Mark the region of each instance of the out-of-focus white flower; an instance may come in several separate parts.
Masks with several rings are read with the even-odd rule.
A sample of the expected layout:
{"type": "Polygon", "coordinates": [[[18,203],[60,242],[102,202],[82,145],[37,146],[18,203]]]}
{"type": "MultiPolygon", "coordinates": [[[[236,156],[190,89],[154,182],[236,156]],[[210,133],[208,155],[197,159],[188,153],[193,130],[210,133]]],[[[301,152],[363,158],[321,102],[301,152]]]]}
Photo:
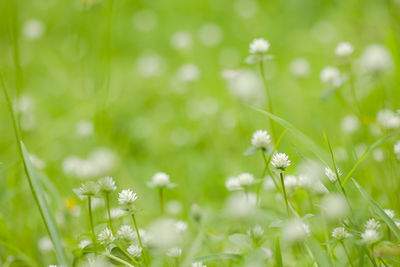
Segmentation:
{"type": "Polygon", "coordinates": [[[395,214],[395,212],[393,210],[389,209],[385,209],[384,211],[386,214],[387,215],[392,219],[394,218],[395,214]]]}
{"type": "Polygon", "coordinates": [[[237,178],[241,187],[247,187],[253,184],[254,182],[254,176],[252,174],[248,173],[243,173],[239,175],[238,178],[237,178]]]}
{"type": "Polygon", "coordinates": [[[301,174],[303,175],[299,175],[297,182],[298,185],[303,188],[307,189],[312,187],[314,183],[313,178],[306,174],[301,174]]]}
{"type": "Polygon", "coordinates": [[[148,186],[151,187],[168,187],[166,188],[172,187],[175,185],[170,182],[170,178],[169,175],[163,172],[156,172],[152,177],[152,181],[148,183],[148,186]]]}
{"type": "Polygon", "coordinates": [[[200,29],[198,33],[198,37],[203,44],[207,46],[214,46],[218,44],[222,41],[223,37],[223,32],[221,28],[217,25],[216,24],[208,23],[209,24],[204,24],[200,29]]]}
{"type": "Polygon", "coordinates": [[[188,224],[184,221],[177,221],[175,224],[175,226],[178,232],[181,233],[185,232],[187,230],[188,226],[188,224]]]}
{"type": "Polygon", "coordinates": [[[78,248],[83,249],[89,245],[91,244],[91,240],[83,240],[78,244],[78,248]]]}
{"type": "Polygon", "coordinates": [[[124,205],[131,205],[138,199],[137,194],[132,191],[133,190],[128,189],[127,190],[123,190],[119,193],[119,197],[118,200],[119,204],[124,205]]]}
{"type": "Polygon", "coordinates": [[[336,194],[329,194],[324,197],[321,202],[321,208],[324,212],[325,213],[327,218],[331,220],[334,220],[339,219],[344,217],[348,214],[349,210],[347,203],[343,196],[336,194]]]}
{"type": "Polygon", "coordinates": [[[392,57],[387,48],[381,45],[370,45],[365,48],[365,49],[361,58],[360,62],[361,66],[371,73],[378,74],[389,70],[393,66],[393,62],[392,57]]]}
{"type": "Polygon", "coordinates": [[[376,148],[378,149],[373,150],[372,155],[374,159],[378,162],[382,162],[385,158],[385,155],[382,149],[380,148],[376,148]]]}
{"type": "Polygon", "coordinates": [[[275,189],[275,185],[273,179],[272,181],[272,177],[268,176],[264,178],[263,183],[263,188],[268,190],[272,190],[275,189]]]}
{"type": "Polygon", "coordinates": [[[352,45],[348,42],[342,42],[338,44],[335,49],[335,54],[338,56],[343,57],[347,57],[351,55],[353,53],[354,49],[352,45]]]}
{"type": "Polygon", "coordinates": [[[178,247],[173,247],[175,248],[171,248],[167,250],[166,254],[168,257],[172,257],[177,258],[181,256],[182,254],[182,249],[178,247]]]}
{"type": "Polygon", "coordinates": [[[246,218],[250,217],[255,214],[256,208],[256,200],[257,198],[255,194],[249,192],[247,196],[247,197],[243,194],[235,193],[237,194],[232,194],[228,199],[225,206],[225,213],[230,217],[239,219],[242,218],[246,218]]]}
{"type": "MultiPolygon", "coordinates": [[[[167,250],[169,248],[178,246],[182,240],[182,236],[178,230],[176,226],[176,221],[172,219],[160,219],[151,223],[148,229],[147,235],[145,234],[148,244],[156,249],[163,251],[167,250]]],[[[142,239],[143,239],[142,233],[139,231],[142,239]]]]}
{"type": "Polygon", "coordinates": [[[320,76],[320,80],[324,83],[331,87],[336,88],[342,85],[342,80],[340,72],[337,68],[329,66],[327,66],[321,71],[320,76]]]}
{"type": "Polygon", "coordinates": [[[119,238],[129,241],[133,241],[135,238],[135,233],[131,227],[132,226],[126,225],[122,225],[118,231],[117,234],[119,238]]]}
{"type": "Polygon", "coordinates": [[[76,134],[80,137],[84,137],[91,136],[94,132],[94,126],[92,121],[88,120],[82,120],[78,122],[76,126],[76,134]]]}
{"type": "MultiPolygon", "coordinates": [[[[335,172],[334,172],[328,167],[326,167],[325,170],[325,174],[332,183],[335,183],[336,182],[338,178],[335,172]]],[[[340,178],[341,175],[341,172],[338,167],[337,172],[340,178]]]]}
{"type": "Polygon", "coordinates": [[[167,212],[172,215],[177,215],[181,213],[183,208],[182,205],[182,203],[176,200],[172,200],[172,201],[167,202],[166,207],[167,212]]]}
{"type": "Polygon", "coordinates": [[[364,233],[361,234],[361,239],[362,237],[363,242],[369,245],[376,243],[380,238],[378,232],[374,229],[366,229],[364,233]]]}
{"type": "Polygon", "coordinates": [[[249,48],[249,53],[254,54],[261,54],[266,53],[269,49],[270,45],[268,41],[263,38],[256,38],[250,43],[249,48]]]}
{"type": "Polygon", "coordinates": [[[377,120],[380,125],[384,128],[389,129],[395,129],[399,127],[400,125],[400,116],[388,109],[386,109],[378,111],[377,116],[377,120]]]}
{"type": "Polygon", "coordinates": [[[340,241],[341,241],[352,236],[351,235],[344,227],[336,227],[332,232],[332,237],[340,241]]]}
{"type": "Polygon", "coordinates": [[[157,26],[158,20],[156,13],[154,12],[155,11],[143,9],[145,10],[140,10],[135,13],[133,19],[133,23],[136,29],[143,32],[148,32],[152,30],[157,26]]]}
{"type": "Polygon", "coordinates": [[[265,149],[271,141],[270,136],[266,130],[257,130],[253,135],[251,141],[251,143],[254,147],[258,148],[265,149]]]}
{"type": "Polygon", "coordinates": [[[46,236],[39,239],[38,244],[39,249],[43,252],[49,252],[53,250],[53,245],[51,239],[48,237],[46,236]]]}
{"type": "Polygon", "coordinates": [[[23,33],[28,39],[33,40],[40,39],[38,38],[42,37],[45,31],[45,24],[41,21],[36,19],[32,19],[27,21],[26,21],[23,27],[23,33]]]}
{"type": "Polygon", "coordinates": [[[356,131],[359,127],[359,119],[354,115],[349,115],[345,117],[344,117],[341,123],[341,127],[343,132],[348,133],[352,133],[356,131]]]}
{"type": "Polygon", "coordinates": [[[256,14],[259,9],[259,6],[257,1],[253,0],[235,0],[234,5],[234,9],[238,16],[239,16],[242,18],[247,19],[252,17],[256,14]]]}
{"type": "Polygon", "coordinates": [[[98,234],[98,238],[97,238],[101,245],[107,245],[113,242],[115,238],[114,237],[110,229],[108,228],[106,228],[98,234]]]}
{"type": "Polygon", "coordinates": [[[286,224],[283,229],[282,238],[290,242],[300,242],[302,241],[310,235],[310,229],[309,225],[303,222],[302,220],[298,219],[293,219],[287,223],[286,224]]]}
{"type": "Polygon", "coordinates": [[[126,214],[126,211],[120,208],[114,208],[110,210],[111,218],[113,219],[117,219],[121,217],[126,214]]]}
{"type": "Polygon", "coordinates": [[[89,181],[81,185],[81,187],[77,189],[74,189],[74,191],[77,195],[84,196],[92,196],[96,195],[99,191],[99,189],[100,189],[98,184],[92,181],[89,181]]]}
{"type": "Polygon", "coordinates": [[[285,186],[287,189],[291,188],[296,187],[297,183],[297,177],[294,175],[287,175],[286,177],[285,175],[284,182],[285,186]]]}
{"type": "Polygon", "coordinates": [[[253,238],[257,240],[261,239],[262,238],[264,234],[264,229],[259,225],[257,225],[255,226],[249,230],[248,231],[248,235],[253,238]]]}
{"type": "Polygon", "coordinates": [[[329,193],[328,189],[325,186],[320,180],[317,180],[314,184],[313,188],[317,193],[321,194],[325,194],[329,193]]]}
{"type": "Polygon", "coordinates": [[[399,160],[400,158],[400,141],[396,141],[398,142],[394,145],[394,152],[398,158],[399,160]]]}
{"type": "Polygon", "coordinates": [[[153,77],[162,75],[164,73],[166,66],[164,59],[160,56],[156,54],[152,53],[147,53],[145,54],[140,56],[137,60],[136,65],[136,69],[139,74],[143,77],[153,77]]]}
{"type": "Polygon", "coordinates": [[[185,83],[189,83],[197,81],[200,77],[200,71],[198,67],[194,64],[185,64],[178,69],[177,74],[177,79],[181,82],[185,83]]]}
{"type": "Polygon", "coordinates": [[[258,103],[262,102],[265,98],[265,96],[260,79],[254,72],[247,70],[223,70],[222,75],[226,80],[228,85],[228,89],[231,94],[242,101],[247,102],[254,103],[258,103]]]}
{"type": "Polygon", "coordinates": [[[136,258],[140,257],[142,253],[142,248],[136,245],[133,244],[131,245],[127,248],[127,252],[132,256],[136,258]]]}
{"type": "Polygon", "coordinates": [[[297,58],[290,62],[289,69],[291,73],[291,74],[297,77],[304,77],[310,74],[310,68],[311,68],[309,63],[306,59],[302,58],[297,58]]]}
{"type": "Polygon", "coordinates": [[[370,218],[372,219],[367,220],[364,225],[366,229],[370,229],[377,230],[380,228],[380,224],[378,220],[377,222],[374,218],[370,218]]]}
{"type": "Polygon", "coordinates": [[[171,38],[171,45],[174,49],[179,50],[186,49],[192,46],[193,40],[192,41],[192,36],[189,32],[183,31],[179,31],[175,33],[174,33],[171,38]]]}
{"type": "Polygon", "coordinates": [[[268,259],[272,257],[273,255],[273,253],[271,249],[269,248],[261,247],[262,251],[263,251],[266,258],[268,259]]]}
{"type": "Polygon", "coordinates": [[[112,177],[108,176],[107,177],[101,178],[98,182],[98,183],[100,187],[100,191],[105,192],[103,193],[108,193],[112,192],[116,190],[115,182],[112,177]]]}
{"type": "Polygon", "coordinates": [[[290,166],[290,161],[285,153],[275,153],[272,158],[271,163],[275,168],[280,170],[283,171],[288,167],[290,166]]]}
{"type": "Polygon", "coordinates": [[[204,266],[202,262],[194,262],[193,264],[192,262],[192,267],[207,267],[205,264],[204,266]]]}

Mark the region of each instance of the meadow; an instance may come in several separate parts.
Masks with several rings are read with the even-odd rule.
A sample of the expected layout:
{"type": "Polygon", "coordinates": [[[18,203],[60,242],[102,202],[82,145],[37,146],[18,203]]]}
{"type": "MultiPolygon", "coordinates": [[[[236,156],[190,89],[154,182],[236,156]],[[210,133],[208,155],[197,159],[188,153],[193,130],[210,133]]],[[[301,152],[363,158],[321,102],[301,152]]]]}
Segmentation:
{"type": "Polygon", "coordinates": [[[76,0],[70,1],[2,0],[0,7],[0,266],[130,266],[212,267],[309,266],[400,266],[400,0],[306,0],[268,1],[254,0],[182,1],[76,0]]]}

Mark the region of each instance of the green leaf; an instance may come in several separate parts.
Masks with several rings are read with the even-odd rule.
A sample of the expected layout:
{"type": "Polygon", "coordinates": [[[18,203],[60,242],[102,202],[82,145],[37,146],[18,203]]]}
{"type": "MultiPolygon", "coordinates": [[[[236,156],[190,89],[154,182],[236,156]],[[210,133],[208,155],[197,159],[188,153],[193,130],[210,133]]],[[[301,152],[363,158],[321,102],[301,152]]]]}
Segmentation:
{"type": "Polygon", "coordinates": [[[355,170],[363,160],[364,160],[371,150],[372,150],[382,143],[386,138],[387,137],[383,137],[379,139],[374,143],[370,146],[368,148],[357,162],[349,172],[343,180],[342,182],[342,186],[344,186],[347,181],[355,170]]]}
{"type": "Polygon", "coordinates": [[[219,253],[221,254],[211,254],[198,257],[195,258],[195,261],[198,262],[203,262],[219,260],[240,260],[241,258],[241,256],[237,254],[223,253],[219,253]]]}
{"type": "Polygon", "coordinates": [[[311,251],[318,266],[321,267],[329,267],[333,266],[329,256],[327,252],[323,249],[317,241],[311,239],[311,240],[308,241],[307,244],[311,251]]]}
{"type": "Polygon", "coordinates": [[[374,201],[371,197],[355,180],[356,179],[352,179],[353,182],[363,197],[367,200],[374,210],[378,215],[388,226],[397,238],[399,241],[400,239],[400,230],[396,225],[394,222],[385,212],[376,201],[374,201]]]}
{"type": "Polygon", "coordinates": [[[280,245],[280,240],[278,235],[275,240],[275,261],[277,266],[279,267],[283,267],[282,257],[280,245]]]}
{"type": "Polygon", "coordinates": [[[307,136],[302,132],[299,130],[289,122],[279,117],[261,109],[256,108],[252,108],[261,113],[262,113],[279,124],[283,127],[289,130],[294,136],[296,138],[309,148],[310,151],[316,156],[324,163],[326,164],[328,157],[327,152],[320,147],[307,136]]]}

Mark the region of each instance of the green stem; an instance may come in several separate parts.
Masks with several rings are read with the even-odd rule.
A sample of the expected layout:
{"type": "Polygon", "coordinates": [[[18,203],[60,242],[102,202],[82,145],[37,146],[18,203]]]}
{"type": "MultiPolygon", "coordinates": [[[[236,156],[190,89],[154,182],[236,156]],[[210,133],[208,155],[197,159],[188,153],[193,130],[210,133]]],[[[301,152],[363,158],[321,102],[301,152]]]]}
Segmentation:
{"type": "Polygon", "coordinates": [[[353,265],[348,251],[343,241],[340,242],[343,248],[348,259],[349,264],[353,267],[353,265]]]}
{"type": "Polygon", "coordinates": [[[97,254],[97,250],[96,235],[94,229],[93,219],[92,212],[92,204],[91,206],[92,201],[92,197],[90,196],[88,196],[88,207],[89,219],[90,227],[92,235],[92,240],[95,253],[96,254],[97,254]]]}
{"type": "Polygon", "coordinates": [[[289,214],[289,207],[286,191],[284,181],[283,172],[280,172],[280,177],[283,193],[285,201],[287,212],[289,217],[290,212],[289,214]]]}
{"type": "Polygon", "coordinates": [[[134,224],[138,239],[140,247],[143,249],[144,249],[141,239],[138,226],[136,220],[135,216],[136,215],[132,214],[132,219],[134,224]]]}
{"type": "Polygon", "coordinates": [[[136,266],[132,265],[124,260],[117,257],[111,254],[107,253],[102,253],[103,256],[104,254],[104,256],[119,262],[129,267],[134,267],[136,266]]]}
{"type": "Polygon", "coordinates": [[[264,161],[265,166],[264,167],[261,177],[261,183],[258,185],[257,190],[256,202],[258,206],[260,203],[260,193],[263,183],[267,170],[268,166],[268,162],[263,149],[262,149],[260,150],[264,161]]]}
{"type": "Polygon", "coordinates": [[[163,187],[160,187],[159,189],[159,193],[160,209],[160,213],[162,216],[164,212],[163,197],[163,187]]]}
{"type": "MultiPolygon", "coordinates": [[[[274,114],[273,110],[272,97],[271,99],[270,89],[266,80],[264,70],[263,61],[260,61],[260,72],[264,86],[266,90],[267,96],[268,105],[268,109],[269,113],[274,114]]],[[[276,139],[275,136],[276,138],[274,127],[274,122],[270,118],[269,121],[271,132],[272,139],[273,143],[276,139]]]]}
{"type": "Polygon", "coordinates": [[[109,226],[114,236],[115,236],[115,232],[113,226],[111,215],[110,206],[110,202],[109,193],[106,193],[106,205],[108,216],[108,218],[109,226]]]}

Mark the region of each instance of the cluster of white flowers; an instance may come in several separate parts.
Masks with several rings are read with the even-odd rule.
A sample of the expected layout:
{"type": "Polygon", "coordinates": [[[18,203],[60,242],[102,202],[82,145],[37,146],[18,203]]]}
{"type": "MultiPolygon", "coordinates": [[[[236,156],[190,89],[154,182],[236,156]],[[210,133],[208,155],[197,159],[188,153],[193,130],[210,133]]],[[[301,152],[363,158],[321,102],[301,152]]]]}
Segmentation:
{"type": "Polygon", "coordinates": [[[243,189],[248,187],[256,183],[256,181],[253,175],[249,173],[242,173],[235,177],[230,177],[226,180],[225,184],[226,188],[230,191],[234,191],[243,189]]]}
{"type": "Polygon", "coordinates": [[[332,232],[332,237],[340,241],[341,241],[352,236],[351,235],[344,227],[336,227],[332,232]]]}
{"type": "Polygon", "coordinates": [[[256,240],[258,240],[262,238],[264,234],[264,229],[259,225],[257,225],[255,226],[249,230],[248,231],[248,235],[256,240]]]}
{"type": "Polygon", "coordinates": [[[115,182],[112,177],[108,176],[107,177],[101,178],[98,182],[100,188],[100,192],[101,191],[105,193],[109,193],[112,192],[116,190],[115,182]]]}
{"type": "Polygon", "coordinates": [[[327,66],[321,71],[320,76],[320,80],[324,83],[330,87],[336,88],[342,85],[342,78],[340,72],[337,68],[331,66],[327,66]]]}
{"type": "Polygon", "coordinates": [[[111,230],[109,228],[105,228],[104,230],[99,233],[97,238],[100,243],[100,244],[104,245],[108,245],[114,242],[115,239],[113,235],[111,230]]]}
{"type": "Polygon", "coordinates": [[[194,262],[193,264],[192,262],[192,267],[207,267],[205,264],[204,266],[202,262],[194,262]]]}
{"type": "Polygon", "coordinates": [[[343,196],[338,194],[329,194],[325,196],[324,197],[321,202],[321,208],[324,213],[325,213],[327,218],[331,220],[337,220],[343,218],[348,214],[349,210],[348,204],[343,196]]]}
{"type": "Polygon", "coordinates": [[[381,45],[371,45],[366,47],[361,58],[360,63],[363,68],[367,71],[373,74],[379,74],[387,71],[390,70],[393,65],[393,61],[391,56],[387,48],[381,45]]]}

